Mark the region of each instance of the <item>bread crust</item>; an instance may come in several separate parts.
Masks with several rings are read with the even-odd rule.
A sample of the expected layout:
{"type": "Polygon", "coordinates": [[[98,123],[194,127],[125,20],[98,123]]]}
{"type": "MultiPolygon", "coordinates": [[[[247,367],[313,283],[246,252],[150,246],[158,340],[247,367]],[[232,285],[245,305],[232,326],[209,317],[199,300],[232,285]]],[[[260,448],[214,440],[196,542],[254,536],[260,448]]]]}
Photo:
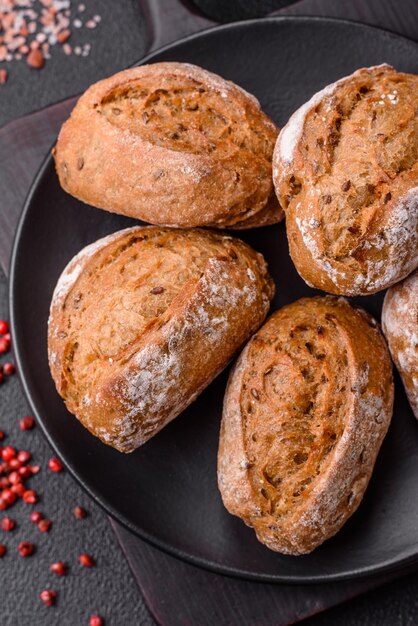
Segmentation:
{"type": "Polygon", "coordinates": [[[404,278],[418,266],[418,76],[398,72],[387,64],[359,70],[320,91],[294,114],[278,136],[273,159],[273,176],[277,194],[286,214],[286,226],[291,256],[299,273],[308,284],[334,294],[349,295],[367,295],[384,289],[404,278]]]}
{"type": "Polygon", "coordinates": [[[66,191],[88,204],[155,224],[177,227],[209,226],[221,228],[246,228],[278,222],[284,217],[273,190],[271,161],[278,130],[273,122],[261,111],[259,101],[233,83],[194,65],[166,62],[132,68],[116,74],[93,85],[82,95],[60,133],[53,153],[60,182],[66,191]]]}
{"type": "Polygon", "coordinates": [[[392,287],[386,292],[382,313],[382,327],[394,362],[398,370],[402,380],[412,409],[416,418],[418,419],[418,269],[408,277],[408,278],[392,287]]]}
{"type": "Polygon", "coordinates": [[[375,321],[365,311],[353,309],[345,299],[328,296],[302,299],[275,312],[249,342],[241,354],[230,376],[225,397],[218,457],[218,482],[224,504],[230,513],[243,519],[256,533],[258,539],[270,549],[286,554],[298,555],[308,553],[337,532],[359,505],[370,478],[377,454],[390,422],[393,404],[393,384],[390,357],[383,337],[375,321]]]}
{"type": "Polygon", "coordinates": [[[122,452],[130,452],[145,442],[187,407],[226,365],[236,351],[264,320],[274,293],[274,286],[263,257],[238,239],[202,230],[185,231],[152,227],[133,227],[102,239],[81,251],[68,265],[59,280],[51,302],[48,335],[48,355],[52,377],[69,410],[98,438],[122,452]]]}

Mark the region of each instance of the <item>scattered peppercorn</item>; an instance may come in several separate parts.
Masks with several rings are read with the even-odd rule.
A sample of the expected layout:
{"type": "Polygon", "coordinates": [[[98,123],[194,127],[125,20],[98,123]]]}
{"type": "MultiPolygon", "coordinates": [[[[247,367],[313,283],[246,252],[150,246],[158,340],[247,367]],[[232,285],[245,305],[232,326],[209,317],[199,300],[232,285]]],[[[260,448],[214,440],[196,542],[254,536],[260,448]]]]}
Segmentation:
{"type": "Polygon", "coordinates": [[[4,439],[5,435],[3,431],[0,431],[0,441],[4,439]]]}
{"type": "Polygon", "coordinates": [[[51,590],[45,590],[40,593],[40,598],[43,603],[47,606],[51,606],[55,604],[57,595],[55,591],[51,590]]]}
{"type": "Polygon", "coordinates": [[[7,376],[13,375],[15,371],[15,367],[13,363],[8,362],[3,365],[3,373],[7,376]]]}
{"type": "Polygon", "coordinates": [[[35,421],[33,417],[31,416],[24,416],[19,422],[19,426],[22,431],[31,430],[35,425],[35,421]]]}
{"type": "Polygon", "coordinates": [[[17,498],[15,493],[10,489],[5,488],[1,493],[1,497],[2,501],[6,503],[9,507],[10,506],[15,502],[17,498]]]}
{"type": "Polygon", "coordinates": [[[84,508],[80,506],[76,506],[73,511],[74,515],[77,519],[82,519],[86,517],[87,516],[87,512],[84,508]]]}
{"type": "Polygon", "coordinates": [[[9,464],[8,464],[11,471],[19,470],[21,468],[22,464],[22,462],[17,458],[12,458],[9,462],[9,464]]]}
{"type": "Polygon", "coordinates": [[[28,56],[27,57],[27,64],[31,67],[35,69],[42,69],[45,64],[45,60],[44,56],[40,50],[38,49],[32,49],[28,56]]]}
{"type": "Polygon", "coordinates": [[[29,466],[25,466],[19,468],[18,472],[22,479],[25,480],[31,477],[32,476],[32,472],[29,466]]]}
{"type": "Polygon", "coordinates": [[[30,504],[35,504],[39,501],[38,494],[33,490],[28,490],[23,493],[23,494],[22,498],[25,503],[30,504]]]}
{"type": "Polygon", "coordinates": [[[22,479],[18,471],[15,470],[11,472],[8,477],[8,481],[13,485],[15,485],[21,482],[22,479]]]}
{"type": "Polygon", "coordinates": [[[0,337],[0,353],[5,353],[9,350],[10,344],[10,342],[4,337],[0,337]]]}
{"type": "Polygon", "coordinates": [[[84,567],[93,567],[95,564],[94,558],[85,553],[84,553],[79,556],[79,560],[80,564],[84,567]]]}
{"type": "Polygon", "coordinates": [[[38,524],[43,518],[43,514],[39,511],[33,511],[30,515],[30,521],[35,524],[38,524]]]}
{"type": "Polygon", "coordinates": [[[56,473],[57,473],[63,470],[63,465],[59,458],[55,457],[53,457],[49,459],[48,464],[48,468],[52,471],[56,473]]]}
{"type": "Polygon", "coordinates": [[[42,533],[49,532],[52,526],[52,521],[47,519],[41,519],[38,523],[38,528],[42,533]]]}
{"type": "Polygon", "coordinates": [[[4,518],[0,521],[0,525],[1,529],[7,532],[9,532],[13,531],[16,526],[16,522],[12,519],[8,517],[5,518],[4,518]]]}
{"type": "Polygon", "coordinates": [[[28,451],[24,450],[20,450],[17,455],[17,459],[22,463],[26,463],[31,459],[31,455],[28,451]]]}
{"type": "Polygon", "coordinates": [[[27,557],[33,554],[34,550],[34,546],[31,542],[25,541],[19,543],[18,548],[19,554],[23,557],[27,557]]]}
{"type": "Polygon", "coordinates": [[[4,557],[5,553],[6,555],[7,550],[6,546],[4,544],[0,544],[0,558],[4,557]]]}
{"type": "Polygon", "coordinates": [[[102,626],[104,625],[104,621],[102,617],[98,615],[92,615],[90,618],[89,626],[102,626]]]}
{"type": "Polygon", "coordinates": [[[11,446],[5,446],[1,451],[1,457],[3,461],[7,462],[9,461],[16,456],[16,450],[11,446]]]}
{"type": "Polygon", "coordinates": [[[5,320],[0,320],[0,335],[4,335],[8,333],[9,331],[9,325],[7,321],[5,320]]]}
{"type": "Polygon", "coordinates": [[[26,488],[24,484],[22,483],[17,483],[19,484],[12,485],[11,489],[18,497],[22,497],[24,492],[26,491],[26,488]]]}
{"type": "Polygon", "coordinates": [[[65,576],[67,573],[68,569],[66,564],[60,561],[53,563],[50,567],[51,571],[59,576],[65,576]]]}

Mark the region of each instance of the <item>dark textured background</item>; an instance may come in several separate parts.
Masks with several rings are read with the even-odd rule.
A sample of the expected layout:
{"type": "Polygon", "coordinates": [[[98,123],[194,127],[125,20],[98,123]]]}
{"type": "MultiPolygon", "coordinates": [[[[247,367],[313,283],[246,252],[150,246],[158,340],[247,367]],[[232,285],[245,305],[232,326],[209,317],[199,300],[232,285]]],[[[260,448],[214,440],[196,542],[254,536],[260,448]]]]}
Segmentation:
{"type": "MultiPolygon", "coordinates": [[[[139,625],[150,626],[154,623],[149,617],[111,530],[106,515],[91,502],[67,473],[53,474],[44,467],[51,453],[39,429],[24,433],[19,430],[17,422],[29,410],[21,392],[17,376],[13,377],[0,387],[0,428],[10,434],[10,443],[36,452],[35,461],[42,464],[43,470],[31,483],[43,498],[37,507],[55,522],[50,534],[43,535],[27,520],[31,507],[20,503],[9,511],[20,525],[13,533],[2,533],[0,537],[9,547],[9,554],[0,561],[0,626],[75,626],[87,624],[90,613],[98,612],[106,616],[106,624],[118,626],[139,625]],[[61,592],[56,608],[47,609],[38,601],[38,594],[44,587],[53,587],[61,592]],[[38,553],[29,559],[23,559],[16,554],[16,544],[25,539],[33,540],[38,546],[38,553]],[[59,559],[67,561],[72,565],[68,578],[60,579],[49,573],[49,563],[59,559]],[[76,557],[83,551],[89,552],[97,558],[97,568],[90,570],[79,568],[76,557]],[[90,512],[88,519],[76,521],[71,512],[76,503],[84,505],[90,512]]],[[[87,58],[67,57],[59,49],[53,49],[52,58],[42,72],[31,71],[24,63],[14,63],[10,68],[10,80],[6,87],[0,89],[0,125],[14,118],[83,90],[89,83],[128,65],[142,56],[146,48],[145,24],[137,0],[84,0],[90,14],[99,13],[103,19],[97,30],[77,32],[77,43],[87,39],[93,43],[91,55],[87,58]]],[[[304,622],[313,626],[350,626],[365,625],[399,626],[418,624],[418,573],[400,580],[304,622]]],[[[259,16],[284,5],[280,0],[195,0],[210,17],[225,21],[259,16]]],[[[0,272],[0,318],[7,315],[6,279],[0,272]]],[[[400,20],[408,21],[408,13],[402,14],[403,0],[392,0],[393,11],[400,11],[400,20]]],[[[369,17],[367,0],[363,0],[365,22],[369,17]]],[[[348,4],[351,0],[331,0],[348,4]]],[[[297,2],[291,12],[299,12],[297,2]]]]}
{"type": "MultiPolygon", "coordinates": [[[[0,516],[8,515],[17,521],[18,527],[12,532],[0,531],[0,542],[8,546],[8,554],[0,560],[0,626],[69,626],[88,625],[90,614],[99,613],[108,618],[106,625],[123,626],[132,625],[149,626],[153,624],[141,599],[136,585],[109,524],[107,516],[88,498],[66,471],[55,474],[46,468],[46,463],[52,453],[38,426],[23,433],[18,426],[19,419],[29,413],[29,407],[22,393],[16,374],[0,386],[0,429],[6,432],[8,436],[3,442],[33,452],[34,463],[42,465],[41,473],[29,480],[28,485],[40,493],[40,502],[34,507],[20,501],[0,516]],[[31,510],[39,510],[54,522],[50,533],[42,533],[28,520],[31,510]],[[60,592],[56,607],[47,608],[39,601],[39,592],[46,588],[52,588],[60,592]],[[60,578],[49,571],[50,564],[59,559],[70,564],[69,576],[60,578]],[[37,546],[37,552],[32,557],[22,558],[17,554],[18,542],[29,540],[37,546]],[[80,567],[76,559],[83,552],[89,553],[97,559],[97,567],[89,569],[80,567]],[[83,505],[90,514],[83,520],[75,520],[72,511],[77,504],[83,505]]],[[[7,286],[4,274],[0,271],[0,319],[7,318],[7,286]]],[[[9,354],[1,357],[1,363],[11,359],[9,354]]]]}

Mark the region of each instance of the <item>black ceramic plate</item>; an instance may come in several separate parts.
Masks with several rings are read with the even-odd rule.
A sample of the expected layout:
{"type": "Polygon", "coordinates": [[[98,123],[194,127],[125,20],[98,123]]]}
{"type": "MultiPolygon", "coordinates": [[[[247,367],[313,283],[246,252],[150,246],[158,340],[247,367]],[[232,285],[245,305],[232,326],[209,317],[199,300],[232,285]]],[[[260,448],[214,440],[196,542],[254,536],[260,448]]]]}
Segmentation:
{"type": "MultiPolygon", "coordinates": [[[[307,582],[341,579],[407,565],[418,558],[418,429],[398,378],[393,422],[378,459],[373,477],[361,507],[338,535],[306,557],[284,557],[258,543],[253,532],[223,508],[216,481],[216,457],[223,396],[227,375],[225,371],[185,412],[148,443],[131,455],[123,455],[96,440],[67,412],[54,387],[48,370],[46,344],[48,308],[54,286],[67,261],[86,244],[134,222],[84,205],[61,191],[49,157],[34,183],[23,213],[14,246],[11,276],[11,310],[18,365],[30,402],[52,445],[87,491],[114,517],[143,538],[173,554],[220,572],[267,581],[307,582]]],[[[404,71],[418,72],[418,44],[386,32],[353,23],[321,19],[275,18],[220,27],[169,46],[150,56],[147,61],[177,60],[196,63],[240,84],[259,98],[264,109],[282,126],[293,110],[320,88],[359,67],[387,62],[404,71]]],[[[284,224],[239,234],[266,257],[278,288],[273,309],[314,292],[298,276],[288,255],[284,224]]],[[[383,294],[360,299],[363,306],[379,318],[383,294]]]]}

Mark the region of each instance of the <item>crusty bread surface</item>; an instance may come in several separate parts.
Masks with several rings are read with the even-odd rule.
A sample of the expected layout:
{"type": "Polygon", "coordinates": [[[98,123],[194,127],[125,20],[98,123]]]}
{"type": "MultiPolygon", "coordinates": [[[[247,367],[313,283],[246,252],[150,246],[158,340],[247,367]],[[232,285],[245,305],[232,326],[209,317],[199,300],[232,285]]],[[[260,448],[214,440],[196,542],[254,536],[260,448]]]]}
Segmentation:
{"type": "Polygon", "coordinates": [[[407,278],[389,289],[386,293],[382,312],[382,327],[394,362],[400,374],[412,409],[416,418],[418,419],[418,269],[407,278]]]}
{"type": "Polygon", "coordinates": [[[331,293],[346,295],[366,295],[380,291],[400,281],[418,266],[418,76],[399,72],[387,65],[361,69],[329,86],[315,95],[293,115],[278,137],[273,160],[273,176],[277,194],[286,215],[286,224],[291,256],[299,273],[308,284],[331,293]]]}
{"type": "Polygon", "coordinates": [[[130,452],[145,442],[188,406],[224,367],[247,338],[260,326],[268,311],[274,288],[263,257],[238,239],[198,229],[186,231],[151,227],[134,227],[111,235],[85,248],[70,262],[58,281],[51,304],[48,338],[49,365],[58,391],[69,409],[90,431],[104,442],[123,452],[130,452]]]}
{"type": "Polygon", "coordinates": [[[144,220],[153,224],[182,227],[204,226],[238,228],[246,228],[278,222],[284,216],[275,196],[272,180],[272,155],[278,131],[275,125],[262,111],[256,98],[233,83],[192,64],[164,62],[128,69],[92,85],[79,100],[66,123],[62,127],[54,152],[57,171],[61,185],[66,191],[89,204],[113,212],[144,220]]]}
{"type": "Polygon", "coordinates": [[[327,296],[302,299],[275,312],[247,344],[231,373],[225,397],[218,457],[218,483],[224,503],[229,512],[241,518],[255,531],[257,538],[269,548],[285,554],[298,555],[308,553],[337,532],[359,505],[369,481],[380,446],[388,428],[392,413],[393,391],[391,362],[384,339],[375,321],[365,311],[354,309],[345,299],[327,296]]]}

